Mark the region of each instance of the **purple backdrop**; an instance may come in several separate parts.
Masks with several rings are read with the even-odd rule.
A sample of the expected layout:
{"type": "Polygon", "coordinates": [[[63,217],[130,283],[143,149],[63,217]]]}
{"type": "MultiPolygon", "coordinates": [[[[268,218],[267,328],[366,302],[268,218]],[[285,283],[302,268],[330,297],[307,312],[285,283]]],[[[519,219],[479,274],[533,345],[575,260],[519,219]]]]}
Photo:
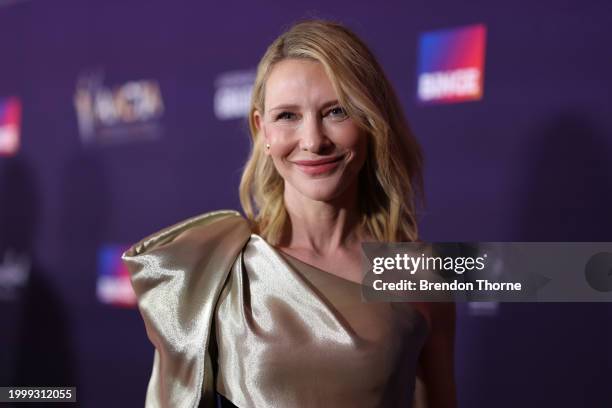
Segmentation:
{"type": "MultiPolygon", "coordinates": [[[[399,1],[357,4],[347,0],[301,4],[297,2],[203,2],[33,0],[29,1],[0,1],[0,97],[17,96],[22,103],[21,150],[11,157],[0,157],[0,257],[10,249],[30,258],[28,283],[0,301],[0,385],[77,385],[79,406],[142,406],[153,355],[137,310],[101,303],[96,296],[99,248],[108,244],[126,245],[160,228],[198,213],[221,208],[239,208],[237,185],[249,146],[244,119],[222,120],[215,116],[214,101],[218,78],[230,72],[253,70],[270,41],[294,20],[310,16],[337,19],[355,30],[372,47],[396,88],[412,126],[425,151],[427,204],[421,219],[423,238],[433,241],[612,241],[612,171],[611,56],[612,14],[608,2],[517,1],[513,2],[399,1]],[[487,25],[484,99],[476,102],[429,106],[415,103],[418,39],[422,32],[476,23],[487,25]],[[143,122],[148,128],[110,126],[111,142],[88,142],[80,129],[74,102],[78,81],[91,72],[102,72],[105,89],[141,79],[162,92],[163,114],[143,122]]],[[[462,304],[458,310],[457,379],[461,407],[612,407],[611,305],[607,304],[502,304],[482,314],[462,304]]]]}

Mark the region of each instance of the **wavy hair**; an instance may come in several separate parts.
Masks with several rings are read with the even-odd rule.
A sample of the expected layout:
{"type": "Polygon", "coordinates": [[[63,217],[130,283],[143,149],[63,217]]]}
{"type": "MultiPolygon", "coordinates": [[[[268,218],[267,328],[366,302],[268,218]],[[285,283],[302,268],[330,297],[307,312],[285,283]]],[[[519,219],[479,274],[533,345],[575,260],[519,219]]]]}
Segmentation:
{"type": "Polygon", "coordinates": [[[264,142],[259,135],[254,119],[255,111],[264,112],[266,81],[274,65],[285,59],[307,59],[321,62],[338,96],[339,102],[351,118],[367,135],[367,157],[359,176],[359,193],[362,228],[380,242],[413,241],[418,239],[416,211],[423,198],[422,157],[421,150],[404,116],[398,99],[390,83],[373,54],[355,34],[345,27],[333,22],[318,20],[309,20],[295,24],[275,40],[268,48],[258,66],[252,95],[248,121],[252,142],[252,150],[243,172],[239,190],[241,203],[246,217],[251,223],[254,232],[259,234],[273,245],[278,244],[289,226],[289,220],[284,201],[284,181],[276,170],[272,161],[264,152],[264,142]]]}

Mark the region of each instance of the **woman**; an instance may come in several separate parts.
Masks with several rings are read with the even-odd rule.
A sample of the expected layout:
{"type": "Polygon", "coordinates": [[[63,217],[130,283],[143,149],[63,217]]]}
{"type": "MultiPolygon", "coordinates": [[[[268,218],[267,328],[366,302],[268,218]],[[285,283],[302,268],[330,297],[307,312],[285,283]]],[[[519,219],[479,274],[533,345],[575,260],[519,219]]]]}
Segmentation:
{"type": "Polygon", "coordinates": [[[153,371],[147,393],[147,406],[214,407],[217,392],[224,406],[253,407],[407,407],[411,406],[456,407],[453,373],[454,308],[449,304],[367,303],[361,299],[361,242],[416,241],[415,202],[420,192],[421,168],[420,150],[406,123],[393,90],[371,52],[352,32],[337,24],[321,21],[307,21],[294,26],[272,43],[259,64],[249,118],[253,147],[241,180],[240,193],[246,219],[232,211],[219,211],[194,217],[142,240],[124,254],[149,337],[156,348],[153,371]]]}

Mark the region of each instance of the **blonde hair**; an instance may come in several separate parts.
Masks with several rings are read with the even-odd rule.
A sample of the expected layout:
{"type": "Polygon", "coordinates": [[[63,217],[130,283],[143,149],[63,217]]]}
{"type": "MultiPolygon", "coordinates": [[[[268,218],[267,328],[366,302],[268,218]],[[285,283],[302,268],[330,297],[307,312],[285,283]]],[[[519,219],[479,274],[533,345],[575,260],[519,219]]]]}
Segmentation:
{"type": "Polygon", "coordinates": [[[240,187],[240,200],[245,214],[251,223],[253,230],[273,245],[278,244],[289,226],[289,219],[284,203],[284,181],[275,168],[271,159],[265,155],[263,138],[259,137],[254,118],[255,111],[264,113],[265,93],[265,84],[273,66],[281,60],[300,58],[315,60],[322,64],[334,87],[341,105],[352,119],[368,136],[367,158],[359,176],[359,191],[362,226],[369,235],[382,242],[405,241],[414,241],[418,239],[416,209],[423,197],[422,156],[420,148],[405,119],[397,97],[383,71],[371,52],[358,37],[344,26],[329,21],[311,20],[295,24],[270,45],[259,63],[254,84],[249,115],[249,124],[252,141],[252,151],[243,171],[240,187]]]}

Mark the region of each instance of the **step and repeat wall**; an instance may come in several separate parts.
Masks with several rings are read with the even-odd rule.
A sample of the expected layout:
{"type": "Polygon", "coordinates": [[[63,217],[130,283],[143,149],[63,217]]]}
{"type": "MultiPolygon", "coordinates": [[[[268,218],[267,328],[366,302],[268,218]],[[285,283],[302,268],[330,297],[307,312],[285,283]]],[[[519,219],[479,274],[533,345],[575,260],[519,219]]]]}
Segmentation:
{"type": "MultiPolygon", "coordinates": [[[[345,23],[369,44],[393,83],[425,155],[426,204],[420,214],[422,237],[430,241],[612,241],[612,56],[612,11],[607,1],[575,1],[459,2],[446,0],[371,2],[216,2],[31,0],[0,3],[0,385],[76,385],[79,406],[142,406],[153,356],[120,255],[133,242],[163,227],[199,213],[222,208],[239,209],[237,186],[250,147],[246,115],[256,65],[270,42],[294,21],[315,16],[345,23]]],[[[610,304],[578,303],[534,304],[470,303],[458,305],[456,369],[460,407],[612,407],[609,385],[612,374],[612,308],[610,304]]]]}

